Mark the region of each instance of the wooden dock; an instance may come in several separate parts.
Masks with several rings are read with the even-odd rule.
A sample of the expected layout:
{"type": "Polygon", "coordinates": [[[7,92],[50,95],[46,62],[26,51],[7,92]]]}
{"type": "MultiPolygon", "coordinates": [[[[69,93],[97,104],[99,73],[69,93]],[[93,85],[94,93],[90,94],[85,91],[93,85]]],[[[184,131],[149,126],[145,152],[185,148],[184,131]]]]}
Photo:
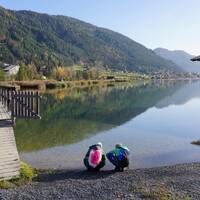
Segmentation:
{"type": "Polygon", "coordinates": [[[0,101],[0,181],[3,180],[7,180],[19,175],[20,171],[20,161],[19,156],[16,145],[13,127],[12,124],[10,111],[9,113],[4,106],[3,106],[0,101]]]}
{"type": "Polygon", "coordinates": [[[40,103],[40,97],[38,92],[28,91],[20,91],[15,87],[17,86],[0,85],[0,180],[7,180],[19,176],[20,172],[20,161],[19,156],[16,145],[13,127],[16,118],[21,119],[19,118],[32,119],[41,119],[40,114],[39,116],[40,111],[39,107],[40,103]]]}

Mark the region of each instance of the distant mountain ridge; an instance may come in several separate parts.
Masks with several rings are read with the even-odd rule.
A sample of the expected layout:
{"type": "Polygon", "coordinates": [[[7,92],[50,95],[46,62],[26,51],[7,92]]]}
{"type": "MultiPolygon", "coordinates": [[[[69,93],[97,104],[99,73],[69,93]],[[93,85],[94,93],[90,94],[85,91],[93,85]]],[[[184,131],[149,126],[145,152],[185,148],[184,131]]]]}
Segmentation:
{"type": "Polygon", "coordinates": [[[37,66],[39,71],[41,66],[48,66],[49,71],[58,65],[69,66],[80,64],[89,66],[100,67],[107,69],[142,72],[147,73],[161,71],[180,71],[180,68],[170,61],[168,61],[155,54],[153,50],[148,49],[142,45],[134,41],[123,35],[110,30],[98,27],[70,17],[42,14],[30,11],[15,11],[7,10],[0,6],[0,61],[8,63],[16,63],[23,60],[26,64],[33,63],[37,66]]]}
{"type": "Polygon", "coordinates": [[[171,51],[167,49],[162,48],[158,48],[153,51],[159,56],[160,56],[165,59],[169,60],[173,62],[185,71],[188,72],[200,72],[200,63],[196,62],[192,62],[191,60],[194,56],[184,51],[178,50],[171,51]]]}

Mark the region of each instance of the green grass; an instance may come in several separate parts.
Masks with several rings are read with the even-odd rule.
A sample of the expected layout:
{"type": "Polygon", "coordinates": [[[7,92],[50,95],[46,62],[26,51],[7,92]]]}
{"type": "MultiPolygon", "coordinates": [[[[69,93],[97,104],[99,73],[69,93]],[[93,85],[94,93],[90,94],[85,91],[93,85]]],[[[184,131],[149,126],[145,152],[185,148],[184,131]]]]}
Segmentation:
{"type": "Polygon", "coordinates": [[[36,171],[27,164],[23,162],[21,162],[20,171],[20,176],[18,177],[14,177],[13,179],[6,181],[0,181],[0,189],[7,189],[23,185],[29,183],[31,180],[32,182],[33,177],[37,176],[37,175],[36,171]]]}
{"type": "Polygon", "coordinates": [[[29,181],[33,179],[31,178],[33,178],[35,174],[33,169],[27,164],[23,162],[21,163],[20,172],[20,178],[25,180],[29,180],[29,181]]]}
{"type": "Polygon", "coordinates": [[[8,189],[14,187],[14,184],[9,181],[0,181],[0,189],[8,189]]]}

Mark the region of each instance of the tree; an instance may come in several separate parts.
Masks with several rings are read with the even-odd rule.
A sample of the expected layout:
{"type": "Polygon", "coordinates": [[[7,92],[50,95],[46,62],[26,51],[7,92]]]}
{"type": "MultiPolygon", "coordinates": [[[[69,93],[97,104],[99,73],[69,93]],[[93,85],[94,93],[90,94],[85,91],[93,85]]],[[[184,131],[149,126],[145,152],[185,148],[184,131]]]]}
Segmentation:
{"type": "Polygon", "coordinates": [[[89,79],[89,75],[88,71],[84,70],[82,73],[82,75],[83,79],[88,80],[89,79]]]}
{"type": "Polygon", "coordinates": [[[97,71],[95,68],[91,68],[88,73],[89,73],[89,79],[95,80],[93,79],[98,79],[99,75],[98,69],[97,71]]]}
{"type": "Polygon", "coordinates": [[[23,81],[28,79],[26,68],[24,62],[23,64],[21,61],[20,66],[17,78],[19,81],[23,81]]]}
{"type": "Polygon", "coordinates": [[[74,80],[76,75],[75,70],[71,67],[66,67],[65,70],[65,80],[71,81],[74,80]]]}
{"type": "Polygon", "coordinates": [[[38,74],[36,66],[33,64],[29,64],[26,69],[26,73],[29,80],[32,80],[38,77],[38,74]]]}
{"type": "Polygon", "coordinates": [[[53,72],[53,77],[58,80],[63,80],[64,79],[66,74],[65,69],[64,67],[58,67],[54,69],[53,72]]]}
{"type": "Polygon", "coordinates": [[[0,81],[4,81],[5,79],[5,73],[3,69],[0,69],[0,81]]]}
{"type": "Polygon", "coordinates": [[[76,78],[77,80],[81,80],[83,78],[82,74],[83,75],[81,70],[76,70],[76,78]]]}

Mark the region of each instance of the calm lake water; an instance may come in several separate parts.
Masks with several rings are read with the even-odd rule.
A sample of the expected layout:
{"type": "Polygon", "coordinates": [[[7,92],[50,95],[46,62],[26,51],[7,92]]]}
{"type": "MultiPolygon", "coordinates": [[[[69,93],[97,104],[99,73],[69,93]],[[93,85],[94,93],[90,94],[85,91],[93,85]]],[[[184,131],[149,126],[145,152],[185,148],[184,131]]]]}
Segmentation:
{"type": "MultiPolygon", "coordinates": [[[[87,150],[89,145],[99,142],[103,143],[105,151],[111,150],[115,143],[122,143],[127,145],[131,151],[131,168],[141,168],[158,166],[197,161],[200,161],[200,147],[189,144],[191,141],[200,139],[200,81],[188,81],[168,82],[140,83],[134,86],[100,87],[57,91],[42,95],[41,110],[42,120],[17,120],[16,131],[17,145],[20,152],[21,159],[38,168],[63,168],[72,169],[83,168],[82,160],[87,150]]],[[[109,164],[106,168],[112,168],[109,164]]]]}

